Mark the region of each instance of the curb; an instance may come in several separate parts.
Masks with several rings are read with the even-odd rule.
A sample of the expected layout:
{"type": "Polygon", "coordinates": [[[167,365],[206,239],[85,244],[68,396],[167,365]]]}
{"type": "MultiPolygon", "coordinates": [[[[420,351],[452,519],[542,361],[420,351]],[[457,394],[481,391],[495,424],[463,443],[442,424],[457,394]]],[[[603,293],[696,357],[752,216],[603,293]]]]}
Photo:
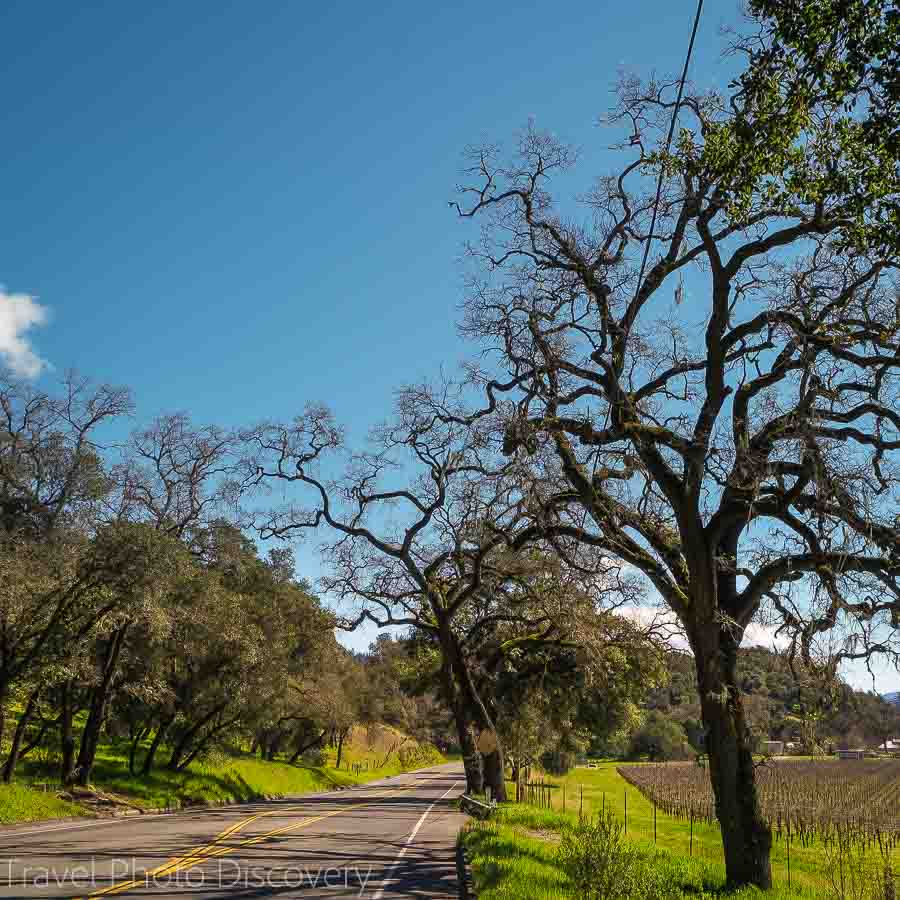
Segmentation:
{"type": "Polygon", "coordinates": [[[202,804],[192,804],[166,807],[130,808],[114,811],[108,808],[102,813],[84,806],[87,814],[83,816],[70,816],[44,819],[0,825],[0,834],[26,833],[31,829],[51,825],[63,827],[70,825],[110,822],[126,818],[166,816],[174,816],[231,806],[241,806],[270,801],[301,799],[343,789],[343,786],[333,786],[330,790],[313,792],[305,795],[288,795],[284,794],[262,795],[244,800],[234,799],[223,800],[202,804]]]}
{"type": "Polygon", "coordinates": [[[483,820],[491,817],[496,809],[496,803],[484,803],[471,797],[464,793],[459,799],[459,804],[461,811],[475,818],[483,820]]]}

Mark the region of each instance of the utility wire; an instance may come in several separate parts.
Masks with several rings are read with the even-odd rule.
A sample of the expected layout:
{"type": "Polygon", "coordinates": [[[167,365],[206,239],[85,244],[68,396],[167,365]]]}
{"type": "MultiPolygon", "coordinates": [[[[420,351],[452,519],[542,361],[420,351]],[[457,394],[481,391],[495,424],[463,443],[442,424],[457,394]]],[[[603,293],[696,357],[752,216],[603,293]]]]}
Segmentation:
{"type": "MultiPolygon", "coordinates": [[[[665,147],[665,156],[669,153],[682,97],[703,6],[703,0],[698,0],[698,3],[688,48],[680,81],[676,102],[673,111],[665,147]]],[[[643,283],[643,279],[655,228],[663,183],[663,168],[661,165],[659,174],[650,230],[645,247],[635,297],[639,295],[643,283]]]]}

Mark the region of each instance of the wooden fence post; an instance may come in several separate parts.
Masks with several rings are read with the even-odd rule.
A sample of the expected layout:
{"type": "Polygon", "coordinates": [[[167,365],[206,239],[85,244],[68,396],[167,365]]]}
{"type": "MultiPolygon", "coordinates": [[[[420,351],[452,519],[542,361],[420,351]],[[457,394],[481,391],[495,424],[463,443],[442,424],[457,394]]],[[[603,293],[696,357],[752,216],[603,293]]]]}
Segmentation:
{"type": "Polygon", "coordinates": [[[790,833],[788,833],[787,846],[787,866],[788,886],[791,887],[791,876],[790,853],[790,848],[791,842],[790,837],[790,833]]]}

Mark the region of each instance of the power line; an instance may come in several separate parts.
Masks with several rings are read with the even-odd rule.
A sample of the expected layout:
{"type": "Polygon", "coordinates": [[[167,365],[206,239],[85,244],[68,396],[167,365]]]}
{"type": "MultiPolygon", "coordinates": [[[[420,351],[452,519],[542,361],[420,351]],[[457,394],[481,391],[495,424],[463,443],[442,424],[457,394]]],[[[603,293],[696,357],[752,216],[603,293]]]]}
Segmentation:
{"type": "MultiPolygon", "coordinates": [[[[681,77],[676,101],[673,111],[665,147],[665,156],[669,153],[682,97],[703,6],[703,0],[698,0],[698,3],[688,48],[681,77]]],[[[639,295],[642,285],[646,265],[657,219],[658,207],[660,202],[663,179],[663,169],[661,165],[659,174],[651,224],[647,242],[645,246],[635,297],[639,295]]]]}

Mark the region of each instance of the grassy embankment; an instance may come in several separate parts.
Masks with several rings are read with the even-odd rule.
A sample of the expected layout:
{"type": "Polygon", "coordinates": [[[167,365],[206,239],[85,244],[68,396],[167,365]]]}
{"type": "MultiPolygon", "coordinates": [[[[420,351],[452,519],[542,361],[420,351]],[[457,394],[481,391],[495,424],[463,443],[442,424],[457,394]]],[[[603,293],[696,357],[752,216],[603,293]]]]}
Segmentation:
{"type": "Polygon", "coordinates": [[[0,785],[0,825],[5,825],[51,819],[63,818],[88,814],[80,806],[58,799],[54,793],[45,793],[20,784],[0,785]]]}
{"type": "MultiPolygon", "coordinates": [[[[398,732],[385,726],[376,728],[368,736],[365,728],[356,729],[351,739],[345,742],[341,770],[335,768],[336,750],[326,748],[327,764],[322,766],[290,765],[283,761],[263,761],[246,753],[232,754],[219,753],[202,762],[195,762],[184,772],[172,772],[160,766],[145,777],[128,773],[126,749],[120,745],[103,746],[99,752],[94,771],[93,783],[98,788],[121,796],[140,808],[150,809],[298,795],[358,784],[399,774],[403,771],[445,761],[433,747],[421,747],[404,768],[396,751],[384,762],[389,749],[398,742],[398,732]],[[354,764],[363,767],[358,773],[353,770],[354,764]]],[[[22,767],[13,786],[0,786],[0,825],[85,814],[84,808],[58,799],[54,793],[29,787],[56,776],[43,765],[32,762],[22,767]]]]}
{"type": "MultiPolygon", "coordinates": [[[[480,900],[505,900],[509,898],[563,898],[571,896],[565,877],[556,864],[557,843],[562,832],[577,822],[582,795],[584,816],[598,814],[604,807],[624,821],[627,795],[627,836],[645,853],[653,856],[653,864],[665,868],[673,898],[715,896],[723,890],[724,878],[721,837],[717,826],[694,823],[691,846],[691,824],[657,811],[656,839],[654,843],[653,805],[619,775],[615,763],[604,763],[595,769],[576,769],[563,778],[547,778],[548,782],[560,786],[551,792],[551,810],[514,804],[499,811],[497,818],[487,823],[472,823],[463,837],[468,849],[480,900]]],[[[818,897],[828,896],[827,858],[820,844],[805,849],[793,843],[790,850],[791,887],[787,877],[787,844],[777,841],[773,848],[772,861],[775,890],[764,895],[750,890],[728,896],[777,898],[818,897]]],[[[900,870],[900,854],[895,854],[895,871],[900,870]]]]}
{"type": "MultiPolygon", "coordinates": [[[[500,810],[494,819],[469,825],[463,835],[479,900],[560,900],[577,896],[557,862],[557,848],[559,836],[577,820],[577,816],[521,805],[511,805],[500,810]]],[[[698,900],[720,896],[724,893],[724,867],[696,857],[692,858],[655,847],[640,840],[639,845],[643,860],[663,877],[669,888],[668,897],[698,900]]],[[[784,885],[764,894],[752,888],[728,894],[734,900],[801,900],[810,900],[823,896],[814,889],[790,888],[784,885]]]]}

